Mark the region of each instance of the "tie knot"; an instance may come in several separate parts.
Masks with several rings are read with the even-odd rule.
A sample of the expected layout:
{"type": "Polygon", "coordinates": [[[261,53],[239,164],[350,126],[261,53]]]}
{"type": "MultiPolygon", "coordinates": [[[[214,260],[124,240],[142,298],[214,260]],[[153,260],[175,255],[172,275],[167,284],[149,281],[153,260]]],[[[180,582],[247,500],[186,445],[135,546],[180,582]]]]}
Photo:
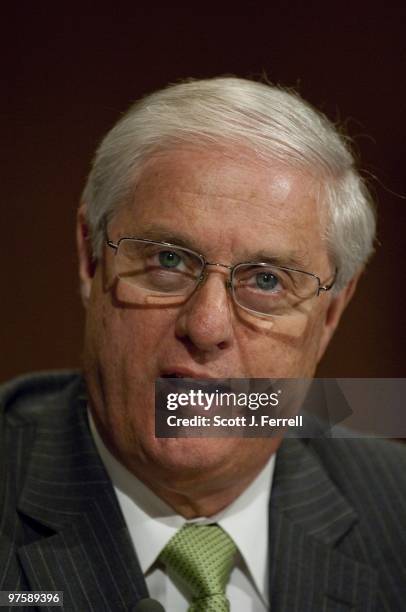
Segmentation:
{"type": "Polygon", "coordinates": [[[161,553],[159,558],[166,566],[172,576],[189,589],[193,598],[193,603],[189,610],[196,612],[203,610],[229,610],[228,603],[225,597],[225,588],[231,572],[236,551],[236,547],[233,541],[219,525],[212,525],[185,525],[170,540],[161,553]]]}

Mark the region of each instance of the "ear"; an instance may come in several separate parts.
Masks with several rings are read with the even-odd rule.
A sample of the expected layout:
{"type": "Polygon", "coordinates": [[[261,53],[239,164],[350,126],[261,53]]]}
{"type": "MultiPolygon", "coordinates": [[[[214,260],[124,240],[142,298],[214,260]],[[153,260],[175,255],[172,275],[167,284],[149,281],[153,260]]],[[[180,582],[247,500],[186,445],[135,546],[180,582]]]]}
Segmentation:
{"type": "Polygon", "coordinates": [[[82,300],[84,307],[87,308],[93,279],[95,271],[95,263],[92,254],[92,249],[89,228],[86,219],[86,206],[83,202],[78,210],[77,217],[76,232],[77,248],[79,264],[79,270],[80,288],[82,300]]]}
{"type": "Polygon", "coordinates": [[[339,293],[332,297],[325,316],[324,327],[322,333],[318,351],[317,362],[319,362],[323,355],[333,335],[343,313],[354,293],[358,282],[363,270],[361,269],[339,293]]]}

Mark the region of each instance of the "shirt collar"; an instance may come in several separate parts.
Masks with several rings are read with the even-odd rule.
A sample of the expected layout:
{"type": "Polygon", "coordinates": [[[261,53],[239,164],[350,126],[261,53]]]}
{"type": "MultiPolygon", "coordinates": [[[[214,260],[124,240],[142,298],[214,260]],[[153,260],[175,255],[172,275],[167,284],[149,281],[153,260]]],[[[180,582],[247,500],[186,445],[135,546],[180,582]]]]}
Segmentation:
{"type": "Polygon", "coordinates": [[[169,540],[185,523],[219,524],[233,540],[238,548],[244,563],[257,589],[266,603],[268,600],[268,541],[269,505],[276,454],[272,455],[263,469],[238,498],[216,515],[188,520],[178,514],[122,465],[108,450],[101,439],[89,410],[89,419],[90,429],[97,449],[112,482],[144,575],[146,575],[169,540]]]}

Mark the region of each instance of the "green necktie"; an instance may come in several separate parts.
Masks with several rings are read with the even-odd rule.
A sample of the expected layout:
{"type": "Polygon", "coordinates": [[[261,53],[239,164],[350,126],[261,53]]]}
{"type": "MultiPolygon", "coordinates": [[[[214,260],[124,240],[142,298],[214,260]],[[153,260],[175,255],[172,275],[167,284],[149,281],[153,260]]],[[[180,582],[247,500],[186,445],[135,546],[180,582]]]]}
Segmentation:
{"type": "Polygon", "coordinates": [[[192,595],[192,602],[187,612],[226,612],[230,611],[230,605],[225,595],[225,588],[229,578],[237,549],[231,538],[217,525],[193,525],[184,525],[171,539],[161,553],[159,559],[168,567],[168,573],[180,582],[182,586],[186,586],[192,595]]]}

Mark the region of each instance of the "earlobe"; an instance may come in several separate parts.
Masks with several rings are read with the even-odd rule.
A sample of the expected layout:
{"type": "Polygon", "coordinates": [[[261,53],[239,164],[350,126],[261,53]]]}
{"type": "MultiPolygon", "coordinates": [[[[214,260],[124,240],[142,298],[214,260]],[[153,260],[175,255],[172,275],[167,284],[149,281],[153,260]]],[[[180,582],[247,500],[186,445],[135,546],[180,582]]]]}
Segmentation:
{"type": "Polygon", "coordinates": [[[86,218],[86,209],[85,204],[82,204],[78,210],[77,217],[76,234],[78,258],[79,262],[79,270],[80,288],[83,305],[87,308],[91,290],[92,282],[95,271],[95,263],[92,254],[92,249],[89,229],[86,218]]]}

